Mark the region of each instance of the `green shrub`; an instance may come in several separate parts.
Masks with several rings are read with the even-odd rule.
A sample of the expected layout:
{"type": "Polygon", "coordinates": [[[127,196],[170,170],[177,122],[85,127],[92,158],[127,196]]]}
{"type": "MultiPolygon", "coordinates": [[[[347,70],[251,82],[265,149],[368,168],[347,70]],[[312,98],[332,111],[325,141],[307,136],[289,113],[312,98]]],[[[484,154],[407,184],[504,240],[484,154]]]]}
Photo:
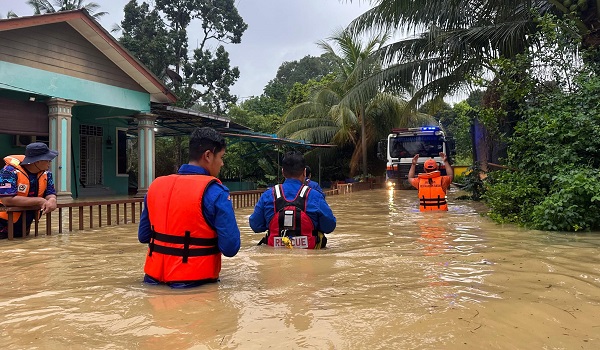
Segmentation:
{"type": "Polygon", "coordinates": [[[491,173],[488,177],[489,184],[484,195],[484,199],[491,209],[490,216],[495,220],[499,222],[510,222],[525,225],[531,220],[531,209],[544,198],[546,193],[539,179],[536,175],[525,172],[517,171],[502,170],[491,173]]]}
{"type": "Polygon", "coordinates": [[[586,168],[581,169],[575,169],[558,175],[553,178],[553,190],[552,194],[546,197],[537,205],[533,208],[532,221],[533,227],[544,230],[576,231],[596,229],[600,227],[600,176],[596,169],[586,168]]]}

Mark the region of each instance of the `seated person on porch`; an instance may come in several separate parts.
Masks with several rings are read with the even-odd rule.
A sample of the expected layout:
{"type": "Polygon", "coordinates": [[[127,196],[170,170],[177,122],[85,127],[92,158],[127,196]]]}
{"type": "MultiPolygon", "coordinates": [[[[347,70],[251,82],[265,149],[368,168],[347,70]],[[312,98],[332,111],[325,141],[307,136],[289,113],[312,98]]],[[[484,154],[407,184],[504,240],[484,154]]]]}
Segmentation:
{"type": "MultiPolygon", "coordinates": [[[[51,150],[43,143],[31,143],[26,148],[25,155],[10,155],[4,158],[5,165],[0,172],[0,204],[7,206],[27,207],[32,206],[40,206],[42,215],[53,211],[57,208],[56,195],[52,174],[48,169],[52,160],[57,156],[58,152],[51,150]]],[[[14,237],[21,237],[28,232],[22,232],[22,220],[26,219],[27,231],[35,217],[40,212],[36,211],[27,211],[24,216],[19,212],[14,212],[13,216],[14,224],[14,237]]],[[[0,212],[0,239],[8,238],[8,212],[0,212]]]]}
{"type": "Polygon", "coordinates": [[[327,239],[323,233],[330,233],[336,228],[336,220],[322,193],[312,189],[305,184],[306,167],[303,154],[295,152],[288,152],[282,160],[282,170],[285,180],[283,184],[277,185],[263,193],[256,205],[253,213],[248,220],[254,232],[263,232],[268,230],[267,234],[258,244],[266,243],[271,246],[280,247],[286,246],[299,248],[318,249],[326,247],[327,239]]]}

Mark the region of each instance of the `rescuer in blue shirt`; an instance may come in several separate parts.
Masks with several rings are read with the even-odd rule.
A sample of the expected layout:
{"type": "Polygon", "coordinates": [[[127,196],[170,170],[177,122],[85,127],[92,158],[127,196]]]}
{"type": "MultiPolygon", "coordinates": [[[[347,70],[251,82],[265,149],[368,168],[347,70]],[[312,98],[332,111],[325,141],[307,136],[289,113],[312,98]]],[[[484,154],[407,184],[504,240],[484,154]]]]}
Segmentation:
{"type": "MultiPolygon", "coordinates": [[[[217,232],[217,246],[219,251],[227,257],[234,257],[240,249],[240,233],[236,220],[228,189],[223,185],[217,182],[213,182],[207,186],[202,198],[201,210],[206,223],[217,232]]],[[[222,157],[225,152],[225,141],[219,133],[211,128],[197,128],[192,134],[190,140],[190,162],[181,166],[177,175],[202,175],[217,176],[223,164],[222,157]]],[[[148,196],[146,196],[144,209],[141,215],[138,232],[138,238],[141,243],[151,243],[152,233],[148,208],[148,196]]],[[[196,286],[202,283],[168,283],[172,288],[183,288],[196,286]]],[[[156,284],[159,282],[145,274],[144,282],[156,284]]]]}
{"type": "MultiPolygon", "coordinates": [[[[285,156],[282,162],[282,169],[285,180],[282,185],[284,196],[287,201],[293,201],[298,194],[305,181],[306,168],[304,158],[299,152],[288,152],[285,156]],[[295,175],[293,169],[300,169],[295,175]]],[[[331,209],[325,200],[323,194],[315,190],[309,190],[306,199],[306,205],[305,212],[312,222],[315,230],[324,233],[330,233],[336,228],[336,219],[331,209]]],[[[270,188],[263,193],[256,205],[253,213],[249,219],[249,224],[253,231],[258,233],[269,230],[269,226],[275,214],[275,196],[274,194],[275,188],[270,188]]]]}

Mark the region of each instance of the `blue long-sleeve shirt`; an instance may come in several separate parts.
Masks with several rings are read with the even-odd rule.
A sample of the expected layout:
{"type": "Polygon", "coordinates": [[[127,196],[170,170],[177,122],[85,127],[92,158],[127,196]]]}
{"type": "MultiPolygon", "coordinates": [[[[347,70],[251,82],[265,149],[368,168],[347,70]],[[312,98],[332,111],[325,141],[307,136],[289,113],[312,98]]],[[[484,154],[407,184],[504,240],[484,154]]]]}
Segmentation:
{"type": "MultiPolygon", "coordinates": [[[[226,257],[232,257],[236,255],[240,248],[240,232],[237,223],[227,187],[217,183],[210,184],[204,194],[202,202],[202,209],[203,215],[209,225],[215,228],[218,238],[218,248],[226,257]]],[[[149,243],[151,236],[150,224],[147,203],[147,198],[145,198],[145,206],[140,219],[138,231],[138,238],[141,243],[149,243]]],[[[201,167],[187,164],[183,164],[179,169],[178,174],[183,175],[209,175],[208,171],[201,167]]]]}
{"type": "Polygon", "coordinates": [[[310,188],[319,192],[325,197],[326,196],[323,190],[320,186],[318,182],[307,179],[306,181],[306,185],[310,187],[310,188]]]}
{"type": "MultiPolygon", "coordinates": [[[[312,189],[308,194],[306,204],[306,213],[312,221],[316,230],[325,233],[330,233],[336,228],[336,219],[331,209],[325,200],[323,194],[312,189]]],[[[274,203],[273,188],[270,188],[262,194],[256,205],[253,213],[249,219],[250,226],[255,233],[267,231],[270,222],[274,215],[274,203]]],[[[286,179],[282,185],[284,196],[289,201],[293,200],[298,192],[303,183],[299,180],[293,179],[286,179]]]]}

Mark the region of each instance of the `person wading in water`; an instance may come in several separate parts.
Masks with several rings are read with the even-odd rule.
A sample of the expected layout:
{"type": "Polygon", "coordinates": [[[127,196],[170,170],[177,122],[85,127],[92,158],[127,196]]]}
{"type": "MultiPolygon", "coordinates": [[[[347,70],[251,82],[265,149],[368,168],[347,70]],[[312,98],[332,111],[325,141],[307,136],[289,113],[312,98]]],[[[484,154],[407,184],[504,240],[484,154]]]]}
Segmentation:
{"type": "Polygon", "coordinates": [[[445,166],[447,175],[443,177],[440,173],[438,163],[433,159],[429,159],[425,161],[424,166],[425,173],[420,174],[415,178],[415,169],[419,156],[418,154],[413,157],[412,164],[408,175],[408,179],[412,186],[418,190],[419,202],[420,211],[447,211],[448,209],[446,194],[449,187],[453,179],[453,170],[445,153],[441,152],[439,154],[445,166]]]}

